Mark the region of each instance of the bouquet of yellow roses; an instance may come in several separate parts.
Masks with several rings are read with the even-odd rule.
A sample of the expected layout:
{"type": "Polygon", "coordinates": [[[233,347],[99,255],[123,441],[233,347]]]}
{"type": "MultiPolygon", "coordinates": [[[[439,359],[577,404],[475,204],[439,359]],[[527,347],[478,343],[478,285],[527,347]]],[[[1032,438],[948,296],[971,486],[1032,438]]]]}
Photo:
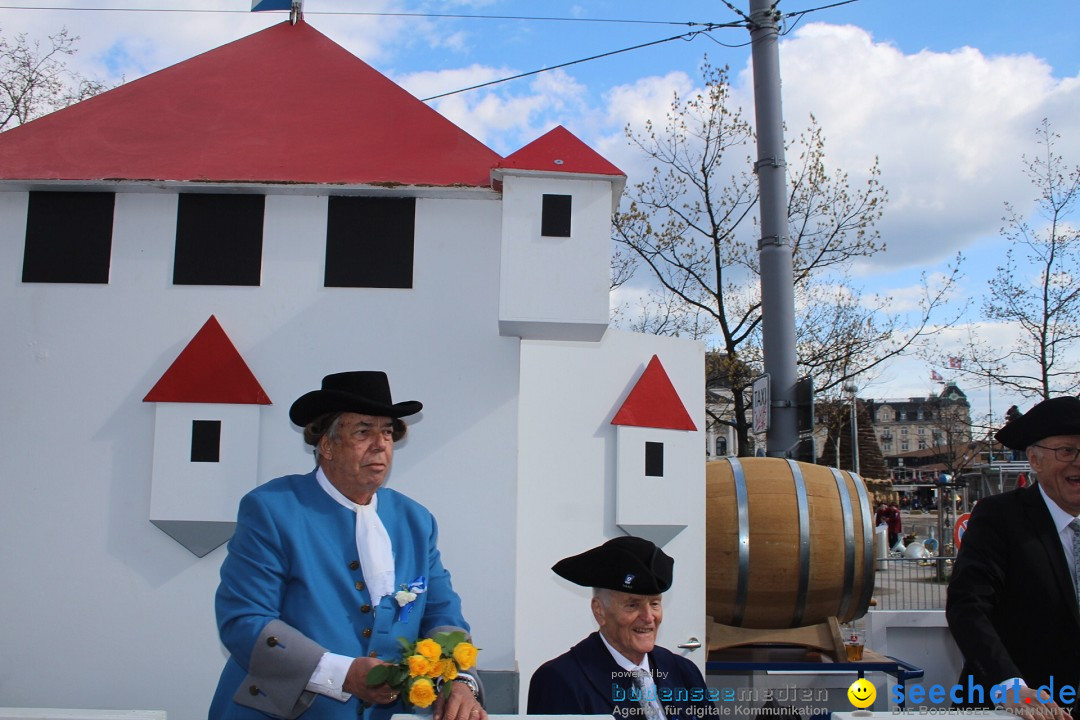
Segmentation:
{"type": "Polygon", "coordinates": [[[478,649],[466,640],[466,632],[456,631],[447,633],[438,633],[431,637],[412,642],[399,638],[403,651],[401,663],[375,666],[368,674],[366,681],[369,686],[386,684],[400,692],[407,704],[424,709],[434,703],[440,693],[444,696],[449,695],[452,683],[460,671],[468,670],[475,665],[478,649]]]}

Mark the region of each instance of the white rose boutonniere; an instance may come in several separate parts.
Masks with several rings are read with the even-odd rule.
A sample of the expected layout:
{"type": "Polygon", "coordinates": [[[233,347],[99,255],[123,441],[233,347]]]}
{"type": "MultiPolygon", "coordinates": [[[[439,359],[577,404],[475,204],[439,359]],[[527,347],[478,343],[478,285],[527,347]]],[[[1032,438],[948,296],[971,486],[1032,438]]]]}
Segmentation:
{"type": "Polygon", "coordinates": [[[426,591],[426,580],[425,576],[420,576],[408,584],[402,584],[399,591],[395,593],[394,598],[399,607],[398,622],[406,622],[418,596],[426,591]]]}

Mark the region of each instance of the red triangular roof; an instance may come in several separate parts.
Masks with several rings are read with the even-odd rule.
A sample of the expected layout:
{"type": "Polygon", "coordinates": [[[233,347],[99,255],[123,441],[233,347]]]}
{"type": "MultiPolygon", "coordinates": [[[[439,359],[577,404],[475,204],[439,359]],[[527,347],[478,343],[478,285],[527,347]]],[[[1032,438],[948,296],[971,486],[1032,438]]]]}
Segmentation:
{"type": "Polygon", "coordinates": [[[668,429],[695,431],[697,428],[674,388],[658,357],[654,355],[641,376],[612,420],[611,424],[668,429]]]}
{"type": "Polygon", "coordinates": [[[490,170],[499,162],[500,156],[302,20],[294,26],[287,21],[0,134],[0,180],[171,180],[175,181],[421,185],[490,187],[490,170]]]}
{"type": "Polygon", "coordinates": [[[498,167],[508,169],[561,172],[618,176],[626,177],[624,173],[564,127],[560,125],[507,157],[499,163],[498,167]]]}
{"type": "Polygon", "coordinates": [[[146,396],[144,402],[221,403],[228,404],[272,404],[269,398],[214,316],[212,315],[146,396]]]}

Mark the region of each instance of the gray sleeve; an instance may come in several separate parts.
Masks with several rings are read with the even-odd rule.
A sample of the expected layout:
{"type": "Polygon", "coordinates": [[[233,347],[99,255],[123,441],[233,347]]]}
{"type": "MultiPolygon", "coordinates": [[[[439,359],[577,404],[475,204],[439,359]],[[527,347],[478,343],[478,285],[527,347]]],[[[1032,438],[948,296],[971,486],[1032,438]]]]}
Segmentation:
{"type": "Polygon", "coordinates": [[[236,703],[281,718],[292,720],[307,710],[315,698],[315,694],[305,689],[326,650],[286,623],[276,619],[269,622],[259,635],[248,663],[249,673],[233,697],[236,703]]]}

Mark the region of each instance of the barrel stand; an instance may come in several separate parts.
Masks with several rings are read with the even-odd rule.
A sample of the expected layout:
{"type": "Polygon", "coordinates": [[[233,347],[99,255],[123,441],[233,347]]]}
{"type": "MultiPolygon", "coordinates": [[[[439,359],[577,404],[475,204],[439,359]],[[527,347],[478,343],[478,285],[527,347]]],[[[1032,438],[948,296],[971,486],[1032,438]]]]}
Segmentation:
{"type": "Polygon", "coordinates": [[[711,618],[707,618],[707,647],[709,652],[727,648],[749,645],[776,644],[804,647],[819,650],[830,655],[837,662],[846,661],[847,657],[838,621],[835,616],[830,616],[824,622],[796,628],[756,629],[729,626],[714,622],[711,618]]]}

